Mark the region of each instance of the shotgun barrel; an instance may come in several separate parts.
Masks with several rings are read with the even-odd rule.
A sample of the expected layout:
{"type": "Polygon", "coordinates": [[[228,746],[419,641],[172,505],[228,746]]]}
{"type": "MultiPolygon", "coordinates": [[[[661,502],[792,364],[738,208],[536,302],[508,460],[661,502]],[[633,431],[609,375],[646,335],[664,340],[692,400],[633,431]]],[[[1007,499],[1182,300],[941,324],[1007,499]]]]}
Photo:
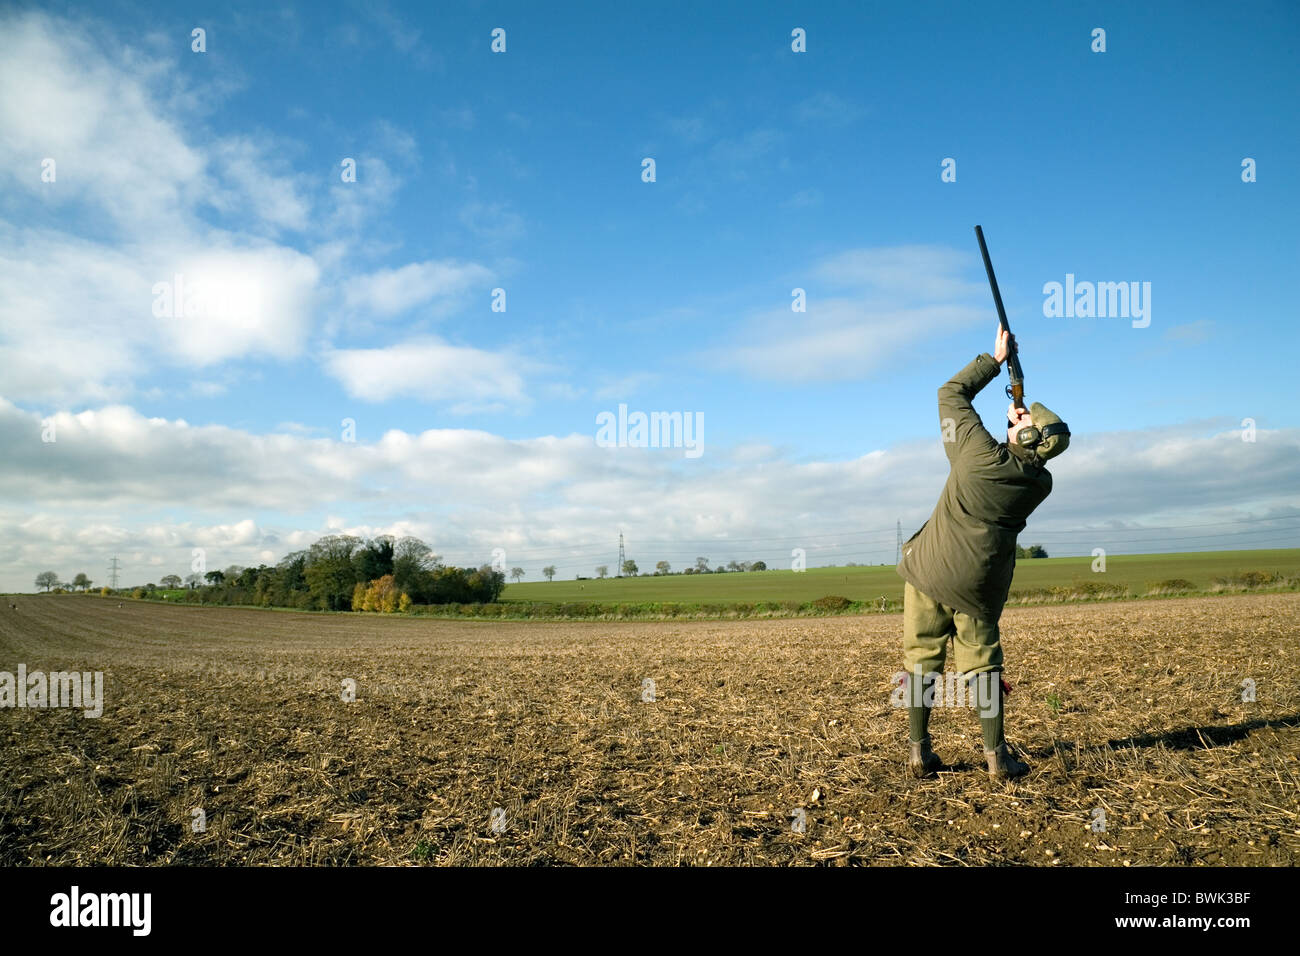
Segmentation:
{"type": "MultiPolygon", "coordinates": [[[[1009,327],[1004,306],[981,226],[975,225],[975,231],[998,314],[1001,329],[1009,332],[1009,327]]],[[[1017,408],[1025,408],[1023,401],[1024,397],[1023,372],[1019,361],[1017,348],[1011,343],[1007,360],[1007,364],[1010,384],[1005,391],[1017,408]]]]}

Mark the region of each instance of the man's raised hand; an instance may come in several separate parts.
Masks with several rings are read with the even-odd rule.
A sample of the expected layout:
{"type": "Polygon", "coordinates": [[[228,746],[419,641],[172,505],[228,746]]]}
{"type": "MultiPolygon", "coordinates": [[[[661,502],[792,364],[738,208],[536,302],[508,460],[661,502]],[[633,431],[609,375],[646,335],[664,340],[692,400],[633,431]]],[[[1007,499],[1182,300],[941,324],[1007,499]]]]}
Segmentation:
{"type": "Polygon", "coordinates": [[[996,339],[994,357],[999,366],[1005,361],[1010,353],[1015,347],[1015,341],[1014,336],[1010,334],[1008,330],[1000,327],[996,339]]]}

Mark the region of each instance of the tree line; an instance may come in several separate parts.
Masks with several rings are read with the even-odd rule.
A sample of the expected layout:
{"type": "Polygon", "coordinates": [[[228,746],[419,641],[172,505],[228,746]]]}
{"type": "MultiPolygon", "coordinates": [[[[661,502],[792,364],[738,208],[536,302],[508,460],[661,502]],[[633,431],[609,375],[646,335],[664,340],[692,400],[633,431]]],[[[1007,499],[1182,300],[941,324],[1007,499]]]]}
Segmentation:
{"type": "Polygon", "coordinates": [[[1023,547],[1017,544],[1015,551],[1015,557],[1018,559],[1041,558],[1047,558],[1048,554],[1041,544],[1035,544],[1028,547],[1023,547]]]}
{"type": "MultiPolygon", "coordinates": [[[[382,535],[369,540],[349,535],[330,535],[317,540],[310,548],[289,553],[276,564],[244,568],[237,566],[188,575],[183,600],[196,603],[237,604],[319,610],[404,610],[412,604],[489,603],[497,601],[505,585],[505,574],[486,565],[476,568],[450,567],[419,538],[382,535]]],[[[181,576],[170,574],[160,578],[163,588],[181,588],[181,576]]],[[[136,589],[133,596],[141,597],[157,588],[152,584],[136,589]]],[[[36,580],[42,587],[43,575],[36,580]]]]}
{"type": "MultiPolygon", "coordinates": [[[[765,561],[741,561],[731,560],[725,566],[721,564],[710,569],[711,560],[705,557],[697,557],[695,565],[673,573],[669,561],[660,560],[656,565],[654,576],[669,575],[675,573],[682,574],[742,572],[768,570],[765,561]]],[[[636,561],[628,558],[622,565],[621,576],[628,577],[640,576],[640,572],[636,561]]],[[[596,578],[605,579],[609,574],[609,566],[602,564],[595,567],[596,578]]],[[[553,580],[557,570],[553,564],[542,568],[542,573],[549,581],[553,580]]],[[[514,567],[509,574],[517,582],[525,575],[524,568],[514,567]]],[[[588,580],[580,575],[577,580],[588,580]]]]}
{"type": "Polygon", "coordinates": [[[51,571],[44,571],[37,574],[35,581],[35,586],[49,592],[53,590],[63,591],[70,590],[88,590],[93,582],[87,576],[84,572],[78,573],[71,582],[62,582],[57,572],[51,571]]]}
{"type": "Polygon", "coordinates": [[[413,537],[394,538],[386,535],[367,540],[348,535],[329,535],[318,540],[307,549],[288,554],[277,565],[243,569],[231,581],[222,576],[204,589],[204,600],[324,610],[397,610],[413,604],[489,603],[497,601],[505,584],[505,574],[485,565],[475,569],[446,565],[423,541],[413,537]]]}

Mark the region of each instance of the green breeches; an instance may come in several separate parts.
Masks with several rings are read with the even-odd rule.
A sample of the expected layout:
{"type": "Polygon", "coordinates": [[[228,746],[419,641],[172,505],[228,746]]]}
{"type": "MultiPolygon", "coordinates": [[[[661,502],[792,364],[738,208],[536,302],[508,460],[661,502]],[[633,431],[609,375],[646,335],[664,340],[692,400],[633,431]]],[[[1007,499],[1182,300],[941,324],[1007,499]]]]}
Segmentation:
{"type": "Polygon", "coordinates": [[[905,586],[904,605],[904,657],[906,670],[910,673],[942,673],[946,662],[948,640],[953,639],[955,669],[960,673],[971,674],[1002,669],[1003,656],[998,625],[979,620],[951,607],[940,604],[907,582],[905,586]]]}
{"type": "Polygon", "coordinates": [[[986,750],[993,750],[1003,739],[1003,718],[1001,676],[1003,658],[998,627],[935,601],[908,582],[905,586],[904,611],[904,655],[909,691],[909,736],[914,743],[927,739],[930,708],[934,690],[944,687],[941,676],[946,662],[948,640],[952,639],[954,646],[954,667],[968,682],[970,701],[979,716],[986,750]],[[986,678],[975,678],[988,672],[986,678]]]}

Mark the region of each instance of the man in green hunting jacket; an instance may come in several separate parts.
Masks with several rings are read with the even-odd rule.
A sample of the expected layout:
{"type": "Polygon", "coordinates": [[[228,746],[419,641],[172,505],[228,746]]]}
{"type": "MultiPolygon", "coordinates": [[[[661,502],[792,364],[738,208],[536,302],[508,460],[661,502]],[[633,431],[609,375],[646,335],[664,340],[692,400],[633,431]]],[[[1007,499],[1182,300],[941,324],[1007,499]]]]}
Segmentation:
{"type": "Polygon", "coordinates": [[[965,677],[972,702],[978,708],[989,774],[995,779],[1019,776],[1030,768],[1009,753],[1003,733],[1002,652],[997,624],[1014,574],[1016,540],[1030,514],[1052,491],[1052,478],[1044,463],[1066,449],[1070,435],[1059,418],[1037,402],[1030,411],[1011,404],[1005,441],[999,442],[985,429],[970,400],[997,376],[1015,338],[999,329],[994,356],[980,354],[938,391],[938,400],[943,446],[951,466],[947,482],[931,517],[905,544],[897,572],[905,579],[904,616],[904,650],[910,737],[909,767],[916,776],[928,776],[944,766],[932,749],[927,726],[936,686],[943,671],[949,637],[953,638],[955,670],[965,677]]]}

